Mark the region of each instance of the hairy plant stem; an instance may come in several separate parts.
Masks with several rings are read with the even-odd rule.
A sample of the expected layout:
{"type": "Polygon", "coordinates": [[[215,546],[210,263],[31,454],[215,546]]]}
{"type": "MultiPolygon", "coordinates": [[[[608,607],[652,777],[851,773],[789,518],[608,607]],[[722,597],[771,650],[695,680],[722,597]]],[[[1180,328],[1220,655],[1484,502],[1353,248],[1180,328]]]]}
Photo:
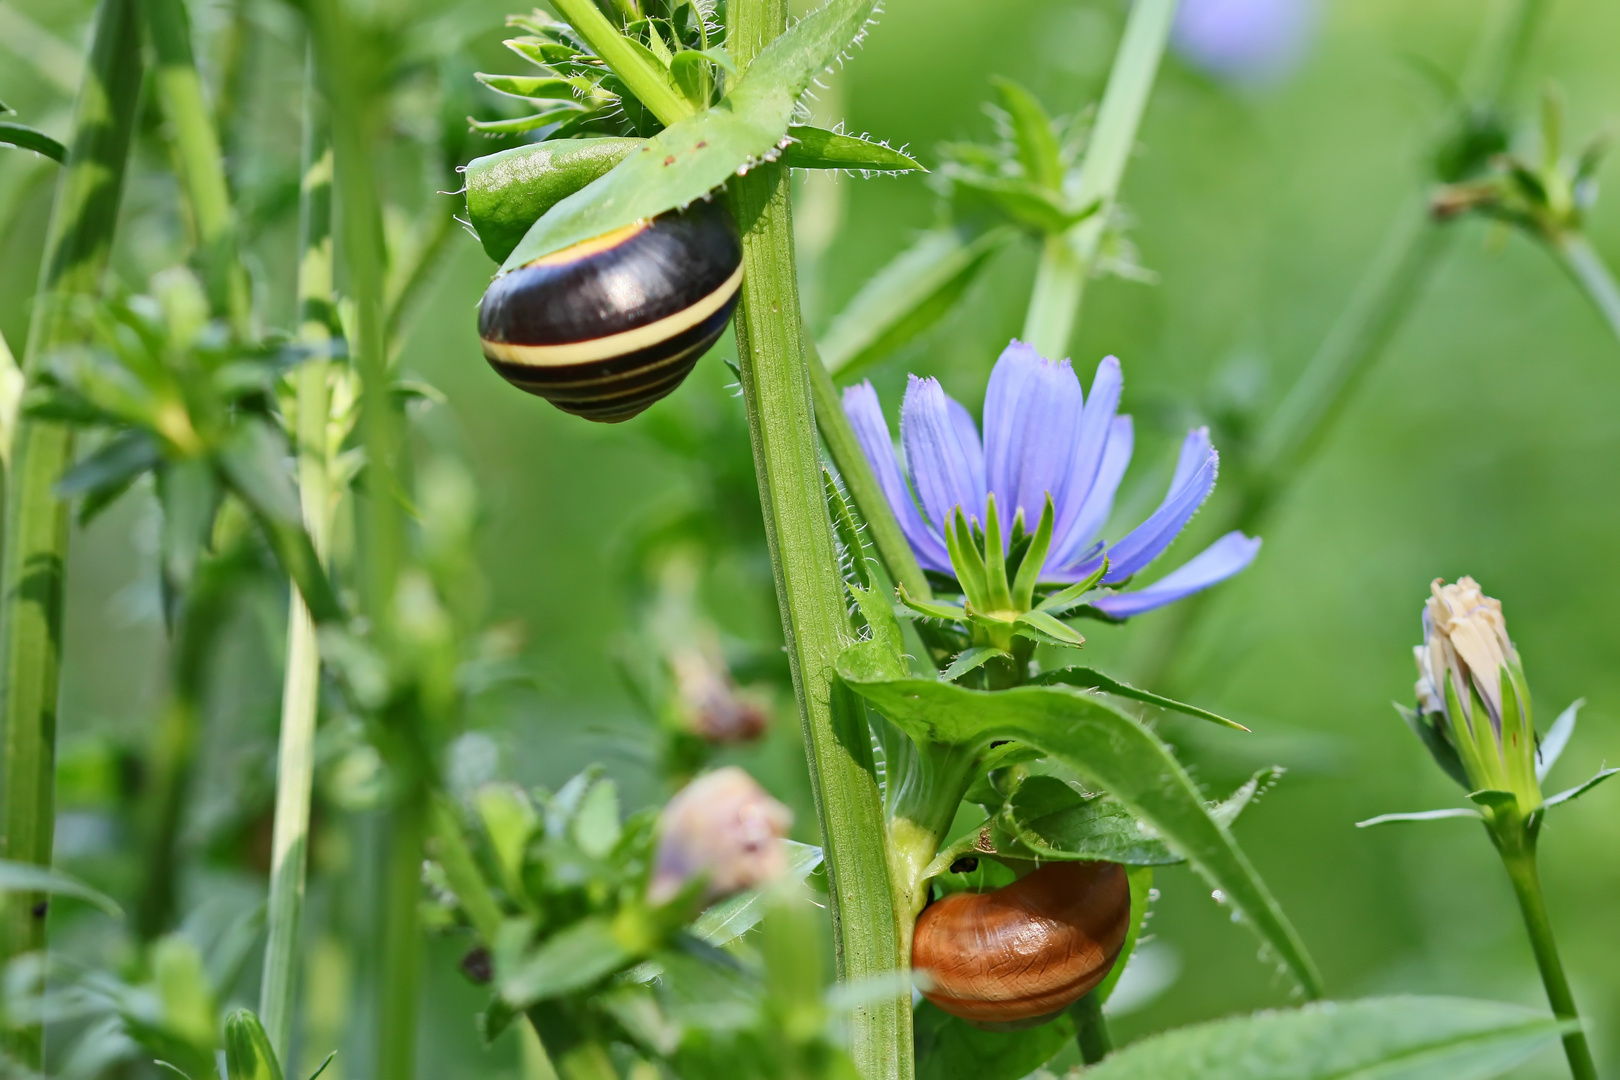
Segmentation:
{"type": "MultiPolygon", "coordinates": [[[[306,873],[321,663],[316,628],[308,607],[295,586],[290,593],[267,919],[268,933],[260,992],[260,1018],[280,1062],[289,1062],[306,873]]],[[[328,123],[315,84],[314,55],[306,61],[297,289],[300,315],[299,338],[305,344],[319,348],[331,342],[333,281],[331,218],[332,157],[328,123]]],[[[326,561],[337,493],[333,490],[330,453],[330,363],[323,359],[307,360],[295,375],[295,434],[298,478],[304,523],[320,559],[326,561]]]]}
{"type": "MultiPolygon", "coordinates": [[[[809,364],[798,297],[787,169],[773,163],[756,167],[729,184],[732,207],[743,236],[744,280],[735,325],[745,403],[767,534],[829,876],[831,910],[839,978],[852,981],[888,975],[907,966],[892,896],[882,803],[875,777],[870,736],[861,702],[835,679],[835,659],[851,638],[817,450],[809,364]]],[[[899,994],[858,1006],[851,1015],[851,1054],[862,1075],[870,1080],[909,1080],[913,1072],[910,995],[899,994]]],[[[786,0],[734,0],[729,10],[733,57],[743,68],[786,27],[786,0]]]]}
{"type": "Polygon", "coordinates": [[[1075,1026],[1076,1039],[1084,1064],[1091,1065],[1100,1061],[1113,1051],[1113,1045],[1102,1009],[1102,1002],[1093,990],[1080,998],[1069,1010],[1075,1026]]]}
{"type": "MultiPolygon", "coordinates": [[[[1536,861],[1536,837],[1519,820],[1505,825],[1492,827],[1491,832],[1514,890],[1552,1011],[1561,1020],[1579,1022],[1579,1015],[1560,959],[1545,902],[1536,861]]],[[[1562,1042],[1574,1080],[1597,1080],[1598,1074],[1584,1031],[1577,1028],[1564,1034],[1562,1042]]]]}
{"type": "Polygon", "coordinates": [[[1080,169],[1080,184],[1074,200],[1078,206],[1097,204],[1097,211],[1065,232],[1046,237],[1022,338],[1044,356],[1057,357],[1065,354],[1082,302],[1085,283],[1093,270],[1156,75],[1177,6],[1177,0],[1138,0],[1131,9],[1080,169]]]}
{"type": "Polygon", "coordinates": [[[238,257],[235,222],[226,181],[220,145],[195,61],[185,0],[142,0],[155,56],[154,80],[164,113],[174,135],[176,165],[191,208],[199,259],[214,314],[228,318],[236,335],[246,338],[251,332],[251,299],[247,277],[238,257]]]}
{"type": "Polygon", "coordinates": [[[1582,289],[1604,320],[1611,332],[1620,341],[1620,287],[1612,271],[1584,234],[1568,232],[1551,245],[1560,263],[1582,289]]]}
{"type": "MultiPolygon", "coordinates": [[[[61,424],[23,419],[17,426],[5,499],[3,549],[0,555],[0,711],[4,726],[3,801],[0,805],[0,857],[48,866],[51,862],[54,819],[54,748],[62,627],[62,605],[68,537],[67,508],[52,488],[73,456],[72,432],[61,424]]],[[[67,299],[96,293],[110,253],[143,72],[140,50],[129,45],[139,32],[135,0],[101,0],[96,14],[89,60],[75,107],[73,140],[57,188],[23,365],[25,377],[36,377],[47,355],[76,335],[67,299]]],[[[44,896],[17,891],[0,900],[0,963],[45,946],[44,896]]],[[[39,1028],[19,1031],[11,1048],[22,1064],[38,1068],[43,1045],[39,1028]]]]}
{"type": "MultiPolygon", "coordinates": [[[[400,447],[399,417],[391,395],[384,313],[383,235],[373,150],[382,102],[356,83],[345,53],[359,29],[350,23],[342,0],[310,0],[307,9],[318,69],[329,107],[344,256],[356,314],[351,352],[362,380],[361,431],[366,457],[362,522],[362,602],[373,644],[387,660],[396,684],[411,679],[408,664],[399,654],[395,631],[395,595],[405,548],[395,466],[400,447]]],[[[395,779],[387,831],[376,1024],[376,1076],[381,1080],[413,1080],[415,1072],[420,940],[417,909],[428,776],[421,731],[424,719],[416,686],[395,685],[394,698],[376,719],[381,734],[394,750],[389,762],[395,779]]]]}
{"type": "Polygon", "coordinates": [[[807,343],[810,377],[816,423],[829,454],[866,525],[868,533],[890,577],[896,585],[903,585],[912,597],[925,600],[932,597],[931,588],[884,494],[843,409],[840,395],[831,375],[815,356],[812,346],[807,343]]]}

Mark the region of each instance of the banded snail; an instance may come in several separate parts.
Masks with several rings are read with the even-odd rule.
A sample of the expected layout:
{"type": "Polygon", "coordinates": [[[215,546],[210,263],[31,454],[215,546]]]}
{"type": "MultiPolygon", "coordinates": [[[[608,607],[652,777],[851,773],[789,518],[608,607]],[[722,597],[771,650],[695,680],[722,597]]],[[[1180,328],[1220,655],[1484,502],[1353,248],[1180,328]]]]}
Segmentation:
{"type": "Polygon", "coordinates": [[[1129,925],[1131,899],[1124,867],[1106,862],[1058,862],[1046,864],[1014,882],[990,893],[955,893],[925,907],[915,927],[912,966],[929,974],[924,996],[943,1011],[979,1025],[997,1025],[1044,1018],[1072,1004],[1108,976],[1123,945],[1129,925]]]}
{"type": "Polygon", "coordinates": [[[631,418],[674,390],[723,331],[737,302],[742,273],[740,239],[728,213],[719,203],[707,202],[645,220],[541,258],[494,280],[480,303],[479,327],[484,355],[499,374],[518,387],[547,399],[560,409],[599,422],[618,422],[631,418]]]}

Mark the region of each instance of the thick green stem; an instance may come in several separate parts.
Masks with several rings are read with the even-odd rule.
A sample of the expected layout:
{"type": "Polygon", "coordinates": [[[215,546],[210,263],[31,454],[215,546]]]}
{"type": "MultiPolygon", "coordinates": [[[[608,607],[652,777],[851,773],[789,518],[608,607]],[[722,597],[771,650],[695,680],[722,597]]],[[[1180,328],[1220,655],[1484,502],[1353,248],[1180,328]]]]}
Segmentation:
{"type": "Polygon", "coordinates": [[[1580,286],[1617,339],[1620,339],[1620,287],[1610,269],[1584,234],[1570,232],[1552,246],[1560,262],[1580,286]]]}
{"type": "Polygon", "coordinates": [[[214,314],[228,317],[237,335],[246,337],[251,331],[250,293],[247,278],[237,254],[236,230],[219,141],[195,61],[184,0],[142,0],[157,64],[154,73],[155,86],[175,141],[176,163],[192,212],[199,257],[214,314]]]}
{"type": "MultiPolygon", "coordinates": [[[[1521,910],[1527,932],[1553,1013],[1560,1019],[1579,1023],[1579,1016],[1557,949],[1538,873],[1534,838],[1525,838],[1519,842],[1498,845],[1521,910]]],[[[1598,1075],[1584,1031],[1576,1029],[1563,1035],[1563,1044],[1574,1080],[1597,1080],[1598,1075]]]]}
{"type": "MultiPolygon", "coordinates": [[[[363,507],[362,601],[374,643],[388,660],[396,680],[410,676],[394,642],[394,599],[404,552],[404,536],[395,466],[400,447],[400,419],[391,392],[384,315],[383,235],[374,160],[374,134],[379,129],[381,101],[357,84],[346,54],[361,29],[349,23],[342,0],[310,0],[307,9],[318,69],[330,109],[338,201],[341,207],[343,252],[356,314],[352,353],[362,380],[361,431],[366,458],[363,507]]],[[[386,737],[400,747],[389,761],[397,783],[390,814],[388,868],[381,914],[383,942],[379,974],[381,993],[376,1016],[377,1080],[414,1080],[420,947],[417,908],[427,781],[419,728],[423,720],[414,688],[401,687],[399,700],[378,719],[386,737]]]]}
{"type": "Polygon", "coordinates": [[[1065,354],[1081,304],[1085,283],[1092,271],[1156,76],[1178,0],[1140,0],[1133,4],[1083,160],[1075,202],[1082,206],[1097,203],[1097,211],[1063,234],[1050,236],[1045,242],[1022,338],[1044,356],[1056,357],[1065,354]]]}
{"type": "Polygon", "coordinates": [[[1088,1065],[1095,1064],[1112,1052],[1113,1046],[1106,1019],[1102,1010],[1102,1002],[1096,992],[1092,991],[1081,998],[1070,1009],[1070,1014],[1075,1026],[1076,1040],[1084,1063],[1088,1065]]]}
{"type": "MultiPolygon", "coordinates": [[[[892,895],[881,800],[874,773],[870,736],[860,702],[835,679],[835,660],[851,638],[817,453],[809,367],[798,297],[787,169],[775,164],[758,167],[730,183],[732,207],[743,236],[745,276],[735,325],[745,402],[769,545],[828,868],[835,946],[840,978],[853,982],[905,969],[892,895]]],[[[899,995],[859,1006],[851,1016],[851,1053],[867,1080],[908,1080],[913,1071],[910,995],[899,995]]],[[[734,59],[744,66],[786,27],[785,0],[734,0],[729,10],[734,59]]]]}
{"type": "MultiPolygon", "coordinates": [[[[3,553],[0,557],[0,705],[4,726],[3,797],[0,807],[0,857],[46,865],[51,862],[54,815],[54,744],[62,628],[62,604],[68,536],[67,508],[52,489],[74,454],[71,430],[55,423],[24,420],[17,427],[5,504],[3,553]]],[[[74,136],[58,185],[24,361],[25,375],[36,376],[46,356],[75,336],[67,298],[96,294],[110,252],[141,84],[141,51],[128,45],[139,34],[135,0],[102,0],[97,11],[89,62],[75,107],[74,136]]],[[[4,897],[0,928],[0,962],[43,947],[46,937],[42,895],[13,892],[4,897]]],[[[41,1043],[37,1027],[21,1033],[13,1052],[26,1064],[38,1066],[41,1043]]]]}
{"type": "Polygon", "coordinates": [[[903,585],[911,596],[918,599],[932,598],[931,588],[888,502],[845,414],[839,392],[830,374],[811,352],[809,366],[814,409],[817,425],[830,455],[867,526],[867,530],[890,577],[896,585],[903,585]]]}
{"type": "MultiPolygon", "coordinates": [[[[260,993],[260,1017],[279,1060],[288,1063],[295,1004],[301,921],[305,889],[321,662],[315,623],[302,597],[294,587],[290,596],[267,919],[268,934],[260,993]]],[[[332,157],[324,108],[314,85],[313,56],[307,63],[304,106],[298,290],[301,341],[316,348],[329,344],[332,290],[331,197],[332,157]]],[[[329,439],[329,362],[312,358],[296,372],[295,439],[303,520],[320,559],[326,560],[334,506],[329,439]]]]}

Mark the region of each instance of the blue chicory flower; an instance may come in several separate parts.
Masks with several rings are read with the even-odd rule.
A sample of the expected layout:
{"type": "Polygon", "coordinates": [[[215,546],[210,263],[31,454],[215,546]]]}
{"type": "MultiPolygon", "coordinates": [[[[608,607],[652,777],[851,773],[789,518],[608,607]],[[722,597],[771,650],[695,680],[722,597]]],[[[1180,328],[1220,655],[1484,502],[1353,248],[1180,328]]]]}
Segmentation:
{"type": "MultiPolygon", "coordinates": [[[[1113,544],[1099,540],[1134,448],[1131,417],[1116,415],[1123,383],[1118,360],[1110,355],[1099,364],[1088,400],[1068,360],[1052,362],[1015,339],[1001,355],[991,375],[985,398],[983,441],[968,410],[945,394],[937,380],[911,376],[902,407],[901,434],[911,485],[902,474],[876,392],[868,381],[845,389],[843,402],[856,434],[907,539],[924,569],[953,574],[943,530],[958,507],[970,518],[983,523],[992,493],[1003,522],[1021,515],[1026,530],[1033,528],[1050,496],[1054,513],[1052,537],[1040,581],[1069,584],[1087,579],[1108,559],[1103,585],[1121,585],[1151,564],[1171,543],[1213,490],[1219,458],[1204,427],[1186,435],[1166,499],[1146,520],[1113,544]]],[[[1139,591],[1104,595],[1090,604],[1111,618],[1125,618],[1164,606],[1215,584],[1245,568],[1256,555],[1261,541],[1233,530],[1171,573],[1139,591]]]]}
{"type": "Polygon", "coordinates": [[[1210,75],[1230,82],[1253,84],[1271,82],[1290,71],[1304,55],[1315,21],[1315,0],[1183,0],[1178,8],[1172,30],[1171,45],[1182,58],[1210,75]]]}

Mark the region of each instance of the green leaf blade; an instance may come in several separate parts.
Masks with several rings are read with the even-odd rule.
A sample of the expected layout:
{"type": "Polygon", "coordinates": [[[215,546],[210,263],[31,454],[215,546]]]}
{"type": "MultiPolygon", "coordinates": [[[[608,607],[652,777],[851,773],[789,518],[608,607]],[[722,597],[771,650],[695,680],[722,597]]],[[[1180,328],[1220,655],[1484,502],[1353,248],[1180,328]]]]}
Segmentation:
{"type": "Polygon", "coordinates": [[[122,917],[122,909],[113,899],[73,877],[55,869],[30,863],[0,859],[0,892],[34,892],[70,896],[86,901],[113,917],[122,917]]]}
{"type": "Polygon", "coordinates": [[[0,144],[8,145],[22,149],[31,150],[59,163],[65,163],[67,150],[64,145],[42,132],[23,124],[0,120],[0,144]]]}
{"type": "Polygon", "coordinates": [[[925,171],[919,162],[903,151],[863,138],[806,125],[789,127],[788,135],[792,141],[784,148],[783,163],[792,168],[841,170],[865,172],[898,173],[925,171]]]}
{"type": "Polygon", "coordinates": [[[1556,1041],[1566,1027],[1552,1017],[1515,1006],[1467,999],[1413,996],[1315,1004],[1296,1010],[1269,1012],[1211,1022],[1148,1037],[1087,1070],[1087,1080],[1162,1080],[1166,1077],[1196,1077],[1200,1080],[1490,1080],[1556,1041]]]}

